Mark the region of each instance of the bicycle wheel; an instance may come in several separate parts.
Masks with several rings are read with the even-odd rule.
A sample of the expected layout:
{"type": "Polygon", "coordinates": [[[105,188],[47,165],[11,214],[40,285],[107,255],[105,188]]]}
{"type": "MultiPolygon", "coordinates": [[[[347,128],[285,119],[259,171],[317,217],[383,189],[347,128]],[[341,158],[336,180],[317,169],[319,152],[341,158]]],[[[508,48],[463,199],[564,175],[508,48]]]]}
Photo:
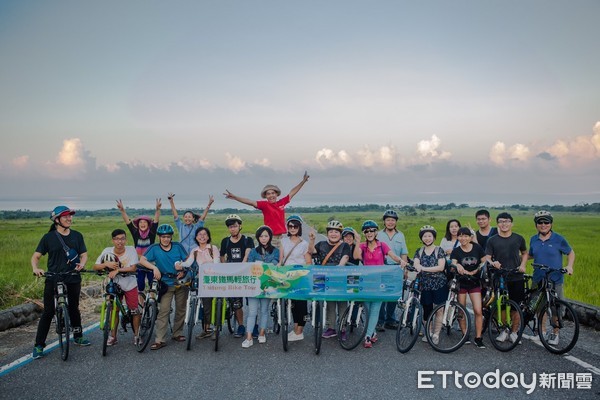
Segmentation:
{"type": "Polygon", "coordinates": [[[187,320],[186,345],[186,349],[189,350],[191,349],[191,345],[193,338],[193,332],[195,324],[198,311],[197,310],[197,304],[198,300],[195,296],[190,298],[188,307],[187,312],[187,320]]]}
{"type": "Polygon", "coordinates": [[[63,305],[58,306],[56,312],[56,324],[59,341],[60,351],[61,349],[61,358],[64,362],[67,360],[69,353],[70,322],[69,318],[68,309],[66,304],[61,304],[63,305]]]}
{"type": "Polygon", "coordinates": [[[366,333],[368,321],[368,311],[366,305],[363,303],[355,303],[352,311],[352,315],[350,315],[350,311],[351,307],[347,307],[339,321],[338,326],[338,342],[340,343],[341,347],[347,350],[351,350],[358,346],[363,340],[366,333]]]}
{"type": "Polygon", "coordinates": [[[280,299],[281,324],[281,334],[283,347],[284,351],[288,352],[288,335],[289,331],[288,310],[288,299],[280,299]]]}
{"type": "Polygon", "coordinates": [[[493,304],[490,309],[490,313],[487,325],[488,335],[490,341],[495,348],[500,351],[505,352],[512,350],[520,343],[523,331],[523,327],[524,321],[522,312],[517,303],[512,300],[506,299],[502,299],[500,306],[501,316],[498,315],[497,303],[493,304]]]}
{"type": "Polygon", "coordinates": [[[103,329],[102,356],[106,356],[108,344],[108,341],[110,336],[112,324],[112,320],[113,314],[112,316],[113,305],[112,301],[106,299],[105,303],[104,318],[103,329]]]}
{"type": "Polygon", "coordinates": [[[399,321],[396,336],[396,346],[398,351],[402,353],[406,353],[412,349],[418,338],[421,330],[422,321],[421,321],[423,312],[422,310],[422,306],[416,298],[412,297],[408,302],[404,304],[404,309],[401,313],[401,317],[399,321]]]}
{"type": "Polygon", "coordinates": [[[465,307],[456,301],[451,301],[447,308],[445,303],[434,308],[427,321],[425,333],[430,344],[436,351],[444,353],[450,353],[460,348],[468,338],[471,324],[470,317],[465,307]]]}
{"type": "Polygon", "coordinates": [[[559,299],[554,299],[554,306],[545,305],[540,312],[538,318],[539,324],[538,333],[540,340],[546,349],[555,354],[562,354],[571,350],[575,345],[578,339],[579,333],[579,323],[577,315],[569,304],[559,299]]]}
{"type": "Polygon", "coordinates": [[[315,309],[315,314],[314,319],[315,323],[314,330],[314,334],[315,354],[320,354],[320,352],[322,341],[323,326],[322,315],[323,311],[321,307],[321,302],[316,300],[315,309]]]}
{"type": "Polygon", "coordinates": [[[216,298],[215,317],[214,337],[215,345],[214,350],[218,352],[219,338],[220,332],[222,328],[223,318],[223,304],[224,298],[216,298]]]}
{"type": "Polygon", "coordinates": [[[146,349],[151,339],[153,332],[157,315],[157,305],[155,299],[151,298],[146,301],[143,309],[140,323],[139,332],[139,339],[137,345],[137,351],[142,352],[146,349]]]}
{"type": "Polygon", "coordinates": [[[275,301],[271,303],[271,315],[273,322],[273,333],[275,334],[279,334],[281,326],[280,326],[278,318],[278,311],[277,302],[275,301]]]}

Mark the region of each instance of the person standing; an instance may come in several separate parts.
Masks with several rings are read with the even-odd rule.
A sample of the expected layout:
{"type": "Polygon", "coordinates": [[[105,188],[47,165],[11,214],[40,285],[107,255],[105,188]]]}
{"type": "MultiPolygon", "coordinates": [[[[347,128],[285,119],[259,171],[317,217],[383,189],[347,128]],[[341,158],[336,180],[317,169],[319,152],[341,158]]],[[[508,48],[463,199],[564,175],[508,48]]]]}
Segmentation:
{"type": "MultiPolygon", "coordinates": [[[[49,230],[41,239],[31,259],[33,274],[41,278],[45,273],[39,266],[40,258],[48,253],[47,271],[54,273],[73,271],[81,271],[85,266],[88,257],[87,250],[82,234],[71,229],[75,212],[66,206],[62,205],[54,208],[50,217],[53,222],[49,230]]],[[[35,342],[32,356],[35,360],[44,356],[43,350],[46,345],[46,341],[50,326],[55,313],[54,295],[56,280],[48,276],[45,281],[43,297],[44,309],[38,324],[35,342]]],[[[89,340],[83,336],[79,306],[81,287],[81,278],[78,274],[64,277],[64,281],[67,287],[68,311],[73,330],[74,344],[81,346],[90,346],[89,340]]]]}
{"type": "Polygon", "coordinates": [[[224,194],[227,199],[232,199],[260,210],[263,214],[264,224],[272,229],[273,233],[273,245],[278,248],[281,236],[287,232],[286,228],[285,213],[285,207],[309,179],[309,176],[305,170],[302,181],[290,190],[289,194],[279,200],[278,197],[282,194],[278,186],[269,184],[264,187],[261,192],[261,197],[266,200],[260,200],[256,201],[235,195],[226,189],[224,194]]]}
{"type": "Polygon", "coordinates": [[[449,257],[453,249],[459,246],[458,236],[458,232],[461,227],[460,221],[456,219],[450,219],[446,225],[446,229],[445,234],[440,243],[440,247],[444,250],[445,254],[449,257]]]}
{"type": "MultiPolygon", "coordinates": [[[[554,283],[554,288],[559,298],[564,300],[564,276],[559,270],[563,268],[563,255],[568,259],[565,268],[570,276],[573,274],[573,267],[575,260],[575,253],[565,238],[559,234],[553,231],[553,217],[550,212],[542,210],[538,212],[534,215],[534,222],[536,226],[537,233],[530,238],[530,245],[527,259],[533,259],[535,263],[544,265],[555,271],[550,274],[550,278],[554,283]]],[[[559,342],[559,329],[558,327],[552,332],[547,332],[549,345],[557,345],[559,342]]],[[[545,272],[534,268],[533,279],[533,284],[537,286],[545,278],[545,272]]]]}
{"type": "MultiPolygon", "coordinates": [[[[387,244],[394,254],[398,255],[405,263],[408,259],[408,250],[404,234],[397,229],[398,214],[393,210],[385,210],[383,217],[384,227],[377,235],[377,240],[387,244]]],[[[399,324],[395,319],[395,311],[397,304],[396,302],[383,302],[379,314],[379,319],[376,328],[377,331],[382,332],[386,329],[396,330],[399,324]]],[[[391,257],[386,255],[385,262],[386,265],[395,265],[399,264],[391,257]]],[[[398,284],[401,288],[403,284],[401,280],[398,284]]]]}
{"type": "MultiPolygon", "coordinates": [[[[494,269],[510,270],[516,273],[509,274],[505,279],[510,299],[514,301],[518,304],[524,300],[524,276],[526,263],[528,258],[526,244],[524,238],[520,235],[512,231],[513,222],[513,218],[508,212],[503,212],[497,215],[496,221],[498,228],[498,234],[488,239],[485,252],[487,261],[494,269]]],[[[518,337],[517,331],[521,323],[518,313],[511,311],[511,315],[512,327],[511,332],[502,331],[495,341],[502,342],[509,340],[514,343],[518,337]]]]}
{"type": "Polygon", "coordinates": [[[199,228],[204,226],[204,222],[207,216],[211,206],[214,202],[214,197],[210,194],[208,203],[201,216],[190,210],[185,211],[182,218],[180,218],[174,203],[174,193],[169,193],[168,198],[176,227],[180,238],[179,242],[189,254],[193,248],[197,247],[197,244],[194,236],[198,229],[199,228]]]}
{"type": "Polygon", "coordinates": [[[490,227],[490,215],[488,211],[484,209],[476,211],[476,222],[479,228],[476,232],[476,242],[484,249],[486,248],[487,240],[491,237],[497,234],[497,227],[490,227]]]}

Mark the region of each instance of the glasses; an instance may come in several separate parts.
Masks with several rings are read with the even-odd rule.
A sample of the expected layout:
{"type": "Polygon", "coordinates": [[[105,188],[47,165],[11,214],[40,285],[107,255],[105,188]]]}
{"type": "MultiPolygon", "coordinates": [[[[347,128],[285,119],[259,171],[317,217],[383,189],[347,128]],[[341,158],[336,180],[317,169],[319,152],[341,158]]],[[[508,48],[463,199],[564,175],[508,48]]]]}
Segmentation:
{"type": "Polygon", "coordinates": [[[366,229],[368,230],[364,230],[363,233],[373,233],[377,232],[377,229],[366,229]]]}
{"type": "Polygon", "coordinates": [[[513,222],[510,220],[498,220],[497,223],[500,224],[509,224],[513,222]]]}
{"type": "Polygon", "coordinates": [[[288,229],[298,229],[299,227],[299,225],[289,224],[288,227],[288,229]]]}
{"type": "Polygon", "coordinates": [[[125,241],[126,239],[126,237],[115,237],[114,236],[113,241],[125,241]]]}
{"type": "Polygon", "coordinates": [[[544,220],[542,221],[538,221],[537,224],[540,225],[549,225],[552,223],[549,221],[544,220]]]}

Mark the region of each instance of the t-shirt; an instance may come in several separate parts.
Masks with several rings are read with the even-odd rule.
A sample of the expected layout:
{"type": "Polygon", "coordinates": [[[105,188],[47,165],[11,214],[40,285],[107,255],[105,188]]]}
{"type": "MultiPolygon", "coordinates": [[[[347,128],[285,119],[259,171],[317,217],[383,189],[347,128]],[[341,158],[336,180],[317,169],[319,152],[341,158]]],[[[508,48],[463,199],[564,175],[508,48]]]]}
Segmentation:
{"type": "MultiPolygon", "coordinates": [[[[408,251],[406,242],[404,234],[397,230],[391,238],[388,235],[384,230],[380,230],[377,235],[377,240],[387,244],[394,253],[399,256],[408,255],[408,251]]],[[[397,264],[390,256],[386,256],[385,264],[394,265],[392,264],[397,264]]]]}
{"type": "MultiPolygon", "coordinates": [[[[125,254],[118,256],[122,267],[129,267],[132,265],[137,265],[139,261],[138,255],[135,248],[132,246],[125,246],[125,254]]],[[[116,283],[120,286],[123,291],[128,291],[133,289],[137,289],[137,279],[135,275],[130,275],[124,276],[117,274],[113,280],[116,283]]],[[[102,252],[98,257],[95,264],[101,264],[102,257],[106,254],[111,253],[115,254],[114,251],[114,246],[105,248],[102,252]]]]}
{"type": "Polygon", "coordinates": [[[254,248],[254,242],[252,238],[241,235],[240,240],[235,243],[228,237],[224,238],[221,243],[220,255],[223,257],[226,256],[226,262],[242,262],[245,255],[246,249],[250,249],[254,248]]]}
{"type": "Polygon", "coordinates": [[[204,226],[204,221],[200,220],[194,224],[185,224],[179,217],[174,220],[176,226],[179,233],[180,239],[179,243],[180,243],[188,253],[194,248],[196,248],[198,245],[195,240],[195,233],[197,229],[204,226]]]}
{"type": "MultiPolygon", "coordinates": [[[[346,256],[350,257],[350,247],[347,243],[343,242],[336,249],[333,253],[329,258],[326,265],[339,265],[342,257],[346,256]]],[[[328,241],[324,241],[318,242],[315,246],[317,262],[321,265],[327,254],[338,244],[331,245],[328,241]]]]}
{"type": "Polygon", "coordinates": [[[390,247],[385,243],[377,240],[377,245],[373,251],[369,250],[366,242],[359,244],[361,250],[362,256],[363,265],[384,265],[386,256],[390,251],[390,247]]]}
{"type": "MultiPolygon", "coordinates": [[[[37,246],[36,251],[44,255],[48,254],[47,266],[47,270],[54,273],[71,271],[75,269],[75,265],[67,264],[67,256],[62,244],[57,236],[59,234],[56,230],[52,230],[44,235],[37,246]]],[[[67,247],[76,251],[80,255],[87,252],[87,249],[82,234],[70,228],[68,236],[60,235],[67,247]]],[[[64,276],[64,283],[74,283],[81,282],[80,275],[64,276]]],[[[52,277],[46,279],[54,280],[52,277]]]]}
{"type": "MultiPolygon", "coordinates": [[[[530,244],[529,255],[534,258],[534,263],[545,265],[558,271],[550,273],[550,279],[556,283],[564,283],[564,275],[557,270],[563,268],[563,256],[568,254],[573,250],[564,237],[552,231],[549,239],[542,241],[537,234],[530,238],[530,244]]],[[[534,268],[533,278],[534,284],[540,281],[545,277],[545,272],[534,268]]]]}
{"type": "MultiPolygon", "coordinates": [[[[476,243],[472,243],[472,249],[468,252],[465,251],[459,246],[453,249],[450,258],[453,260],[457,260],[459,264],[463,266],[464,269],[470,272],[475,271],[481,263],[481,259],[485,256],[485,252],[481,246],[476,243]]],[[[469,289],[479,286],[480,282],[479,275],[478,274],[467,277],[459,274],[458,278],[462,288],[469,289]]]]}
{"type": "Polygon", "coordinates": [[[283,261],[285,261],[285,265],[305,265],[306,263],[305,255],[308,253],[308,242],[305,240],[303,240],[297,244],[292,242],[288,236],[283,236],[281,240],[281,244],[283,248],[283,261]]]}
{"type": "MultiPolygon", "coordinates": [[[[429,272],[423,271],[421,274],[421,289],[431,291],[439,289],[447,285],[447,279],[444,270],[436,272],[429,272]]],[[[414,259],[418,259],[422,267],[433,267],[438,266],[439,259],[445,259],[446,257],[444,251],[436,245],[430,255],[427,250],[423,247],[419,249],[415,252],[414,259]]]]}
{"type": "Polygon", "coordinates": [[[270,263],[276,265],[277,265],[279,261],[279,249],[275,247],[271,253],[263,252],[262,248],[260,249],[254,248],[249,252],[248,262],[253,262],[258,261],[266,263],[270,263]]]}
{"type": "Polygon", "coordinates": [[[285,234],[287,231],[285,221],[285,206],[290,203],[289,195],[287,195],[274,203],[272,203],[266,200],[260,200],[256,201],[257,205],[256,208],[262,211],[263,214],[264,224],[268,226],[272,229],[274,235],[278,235],[285,234]]]}
{"type": "Polygon", "coordinates": [[[151,224],[149,229],[150,231],[146,238],[141,238],[138,229],[134,226],[133,222],[129,222],[127,226],[132,236],[134,245],[139,256],[143,255],[146,250],[150,246],[155,243],[157,227],[158,227],[158,223],[154,222],[151,224]]]}
{"type": "Polygon", "coordinates": [[[441,239],[440,246],[444,252],[448,252],[446,251],[451,250],[459,246],[459,243],[457,239],[453,240],[455,241],[449,240],[448,241],[445,237],[441,239]]]}
{"type": "MultiPolygon", "coordinates": [[[[527,250],[524,238],[520,235],[513,232],[509,237],[505,237],[498,235],[489,238],[487,242],[485,254],[491,256],[493,261],[499,261],[501,264],[501,269],[510,270],[518,269],[521,262],[521,253],[527,250]]],[[[508,275],[505,281],[516,281],[523,280],[523,275],[520,273],[508,275]]],[[[492,272],[496,268],[490,268],[492,272]]]]}
{"type": "Polygon", "coordinates": [[[476,235],[477,241],[481,247],[485,250],[487,243],[488,239],[493,236],[497,234],[497,228],[495,227],[491,227],[490,231],[487,236],[482,235],[479,231],[480,230],[476,231],[476,235]]]}
{"type": "Polygon", "coordinates": [[[179,271],[175,270],[175,263],[186,260],[187,256],[187,253],[181,244],[177,242],[172,242],[170,250],[165,250],[158,244],[154,244],[149,247],[144,255],[149,262],[153,262],[162,274],[161,282],[165,283],[168,286],[173,286],[175,283],[175,278],[167,276],[166,274],[176,275],[179,271]]]}

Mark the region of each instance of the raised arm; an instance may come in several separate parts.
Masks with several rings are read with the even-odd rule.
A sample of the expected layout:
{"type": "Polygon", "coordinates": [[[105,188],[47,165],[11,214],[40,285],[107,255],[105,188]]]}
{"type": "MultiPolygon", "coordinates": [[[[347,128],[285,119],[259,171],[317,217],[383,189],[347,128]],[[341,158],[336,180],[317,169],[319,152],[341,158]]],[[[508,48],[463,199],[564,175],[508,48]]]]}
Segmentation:
{"type": "Polygon", "coordinates": [[[207,216],[211,206],[214,202],[214,196],[210,195],[209,196],[209,200],[207,205],[202,214],[199,218],[199,220],[203,221],[205,220],[207,216]]]}
{"type": "Polygon", "coordinates": [[[157,198],[156,201],[156,209],[154,218],[154,222],[159,223],[160,214],[160,210],[162,205],[161,198],[157,198]]]}
{"type": "Polygon", "coordinates": [[[169,194],[168,192],[168,198],[170,205],[172,213],[174,220],[176,220],[178,219],[178,215],[174,202],[174,198],[175,194],[170,192],[169,194]]]}
{"type": "Polygon", "coordinates": [[[117,207],[119,210],[123,219],[126,224],[129,224],[131,220],[130,219],[125,210],[125,208],[121,199],[120,199],[116,201],[117,205],[117,207]]]}
{"type": "Polygon", "coordinates": [[[228,190],[226,189],[225,193],[222,194],[224,194],[226,198],[235,200],[244,204],[251,206],[255,208],[257,207],[257,202],[253,200],[237,196],[232,193],[228,190]]]}
{"type": "Polygon", "coordinates": [[[309,175],[307,173],[305,170],[304,175],[300,183],[298,184],[290,190],[289,195],[290,200],[298,193],[303,186],[308,180],[309,179],[309,175]]]}

